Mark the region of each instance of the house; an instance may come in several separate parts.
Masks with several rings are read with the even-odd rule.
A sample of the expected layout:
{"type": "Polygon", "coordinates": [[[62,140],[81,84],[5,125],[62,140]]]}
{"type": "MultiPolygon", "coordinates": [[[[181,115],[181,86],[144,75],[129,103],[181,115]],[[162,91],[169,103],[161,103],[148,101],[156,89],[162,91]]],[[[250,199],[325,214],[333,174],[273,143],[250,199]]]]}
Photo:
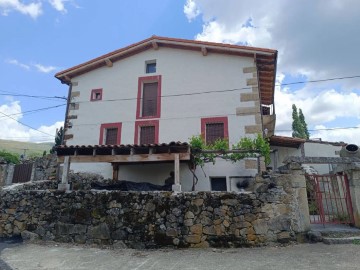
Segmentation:
{"type": "MultiPolygon", "coordinates": [[[[96,58],[60,72],[54,76],[63,83],[69,85],[68,103],[65,122],[64,145],[58,149],[59,160],[64,161],[66,156],[70,156],[69,166],[73,170],[99,173],[108,178],[163,184],[170,172],[175,170],[175,182],[181,185],[182,190],[191,190],[192,186],[193,173],[189,168],[189,147],[187,143],[192,136],[201,134],[208,144],[218,138],[227,138],[231,146],[245,136],[253,137],[260,133],[270,137],[274,133],[275,121],[274,92],[277,58],[277,50],[208,42],[153,36],[147,39],[96,58]]],[[[257,172],[257,160],[249,159],[235,164],[220,159],[215,165],[208,164],[202,169],[198,167],[195,172],[199,180],[196,190],[234,190],[237,179],[245,177],[253,177],[257,172]]]]}
{"type": "MultiPolygon", "coordinates": [[[[271,136],[269,140],[272,151],[271,156],[272,161],[270,165],[275,169],[283,165],[283,161],[289,156],[302,157],[326,157],[331,158],[340,157],[340,151],[346,144],[342,142],[333,142],[323,141],[320,139],[310,139],[308,140],[283,136],[275,136],[271,136]]],[[[327,164],[308,164],[304,163],[303,166],[305,170],[310,173],[310,172],[318,174],[328,174],[333,171],[336,165],[331,163],[327,164]]]]}

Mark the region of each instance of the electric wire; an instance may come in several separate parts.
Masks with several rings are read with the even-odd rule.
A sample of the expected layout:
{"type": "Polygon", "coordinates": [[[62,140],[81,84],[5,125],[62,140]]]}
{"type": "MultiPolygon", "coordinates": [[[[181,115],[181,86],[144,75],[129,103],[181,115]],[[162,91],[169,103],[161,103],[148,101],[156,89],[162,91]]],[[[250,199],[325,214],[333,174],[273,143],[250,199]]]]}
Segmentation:
{"type": "Polygon", "coordinates": [[[36,109],[22,112],[11,114],[6,115],[8,116],[0,116],[0,119],[3,118],[10,116],[20,115],[24,115],[31,114],[42,111],[49,110],[51,109],[65,106],[67,104],[63,104],[59,105],[53,106],[42,108],[36,109]]]}
{"type": "Polygon", "coordinates": [[[0,111],[0,115],[1,114],[19,123],[20,124],[29,128],[40,133],[53,137],[55,137],[55,135],[52,135],[45,132],[39,130],[31,126],[21,122],[21,121],[18,120],[0,111]]]}

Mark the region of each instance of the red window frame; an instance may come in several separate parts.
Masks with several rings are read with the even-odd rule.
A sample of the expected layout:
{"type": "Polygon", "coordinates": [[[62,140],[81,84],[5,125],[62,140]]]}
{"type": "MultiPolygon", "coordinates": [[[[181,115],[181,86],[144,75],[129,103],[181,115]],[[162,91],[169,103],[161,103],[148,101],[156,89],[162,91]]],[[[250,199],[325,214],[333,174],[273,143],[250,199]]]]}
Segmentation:
{"type": "Polygon", "coordinates": [[[115,128],[119,129],[118,130],[117,139],[116,144],[120,144],[121,140],[121,137],[122,123],[118,122],[119,123],[107,123],[101,124],[100,131],[99,141],[99,145],[103,145],[105,142],[104,143],[105,135],[104,137],[106,129],[115,128]]]}
{"type": "Polygon", "coordinates": [[[224,126],[224,139],[228,139],[229,138],[228,127],[228,118],[226,117],[212,117],[208,118],[202,118],[201,121],[201,135],[205,141],[206,144],[206,124],[211,124],[222,123],[224,126]]]}
{"type": "Polygon", "coordinates": [[[90,102],[91,101],[97,101],[102,100],[103,89],[101,88],[99,89],[95,89],[91,90],[90,102]],[[100,94],[100,98],[96,98],[97,93],[98,94],[100,94]]]}
{"type": "Polygon", "coordinates": [[[156,75],[158,76],[151,76],[139,77],[138,80],[138,85],[137,104],[136,115],[136,119],[160,118],[161,114],[161,75],[156,75]],[[158,83],[157,94],[157,102],[156,107],[157,105],[157,110],[156,115],[152,116],[142,116],[142,99],[143,85],[147,83],[154,83],[156,82],[158,83]]]}
{"type": "Polygon", "coordinates": [[[154,126],[155,128],[155,139],[154,143],[157,144],[159,143],[159,121],[157,120],[149,120],[147,121],[136,121],[135,124],[135,129],[134,144],[139,144],[140,134],[140,128],[144,126],[154,126]]]}

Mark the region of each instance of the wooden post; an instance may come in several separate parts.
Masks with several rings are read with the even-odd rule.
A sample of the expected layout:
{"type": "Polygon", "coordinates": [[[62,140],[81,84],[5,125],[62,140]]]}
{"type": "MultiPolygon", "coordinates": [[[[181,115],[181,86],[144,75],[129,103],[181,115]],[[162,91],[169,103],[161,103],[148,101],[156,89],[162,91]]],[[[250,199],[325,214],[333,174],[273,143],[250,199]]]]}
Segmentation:
{"type": "Polygon", "coordinates": [[[119,175],[119,164],[114,163],[112,164],[113,170],[113,181],[116,181],[120,179],[118,179],[119,175]]]}
{"type": "Polygon", "coordinates": [[[179,192],[181,191],[180,176],[180,161],[179,154],[175,154],[174,165],[174,185],[172,185],[172,190],[175,191],[179,192]]]}
{"type": "Polygon", "coordinates": [[[70,185],[68,183],[68,178],[70,167],[70,158],[69,156],[65,156],[64,161],[64,163],[62,177],[61,183],[58,186],[58,190],[62,190],[65,191],[70,190],[70,185]]]}

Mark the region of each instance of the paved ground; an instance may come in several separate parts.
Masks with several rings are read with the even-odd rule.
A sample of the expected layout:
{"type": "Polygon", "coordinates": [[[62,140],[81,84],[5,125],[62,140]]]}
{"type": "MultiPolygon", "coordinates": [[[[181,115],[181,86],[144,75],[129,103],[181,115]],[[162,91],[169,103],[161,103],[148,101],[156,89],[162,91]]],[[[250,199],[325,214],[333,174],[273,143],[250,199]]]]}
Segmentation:
{"type": "Polygon", "coordinates": [[[275,247],[232,249],[196,249],[174,250],[169,249],[159,250],[113,250],[53,244],[43,244],[39,245],[29,244],[12,245],[2,250],[0,257],[9,268],[0,268],[6,270],[11,269],[24,270],[47,269],[76,270],[90,269],[103,270],[119,269],[146,270],[154,269],[158,270],[167,269],[196,270],[205,269],[209,270],[234,269],[275,269],[279,270],[286,269],[314,269],[318,270],[325,269],[329,270],[336,269],[360,269],[360,245],[327,245],[320,243],[316,244],[301,244],[284,247],[275,247]]]}

